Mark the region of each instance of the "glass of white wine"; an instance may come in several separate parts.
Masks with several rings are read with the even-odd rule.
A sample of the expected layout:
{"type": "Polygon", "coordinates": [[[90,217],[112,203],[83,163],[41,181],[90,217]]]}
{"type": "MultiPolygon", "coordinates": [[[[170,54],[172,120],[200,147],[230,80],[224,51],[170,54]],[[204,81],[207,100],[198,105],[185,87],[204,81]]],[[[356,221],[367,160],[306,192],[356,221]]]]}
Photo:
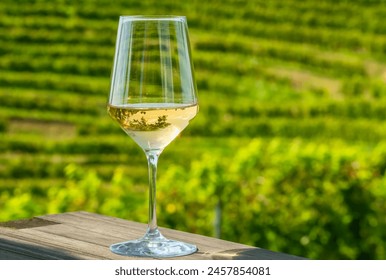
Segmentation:
{"type": "Polygon", "coordinates": [[[173,257],[187,255],[197,251],[197,247],[193,244],[167,239],[160,232],[157,225],[156,210],[156,178],[158,158],[163,150],[189,123],[196,115],[198,111],[198,105],[186,18],[182,16],[121,16],[119,21],[114,62],[111,79],[111,86],[108,105],[108,113],[135,142],[142,148],[146,155],[148,163],[149,179],[149,219],[147,231],[144,236],[136,240],[126,241],[111,245],[111,251],[120,255],[162,257],[173,257]]]}

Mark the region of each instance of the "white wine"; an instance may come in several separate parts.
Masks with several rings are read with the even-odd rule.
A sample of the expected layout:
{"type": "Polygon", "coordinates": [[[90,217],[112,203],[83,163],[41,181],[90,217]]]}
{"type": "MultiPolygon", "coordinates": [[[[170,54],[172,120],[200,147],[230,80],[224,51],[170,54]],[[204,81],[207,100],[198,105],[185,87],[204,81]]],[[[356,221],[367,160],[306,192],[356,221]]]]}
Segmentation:
{"type": "Polygon", "coordinates": [[[124,131],[144,150],[162,150],[188,125],[190,120],[196,116],[198,109],[198,104],[188,105],[173,103],[139,103],[141,104],[108,105],[108,112],[112,118],[116,120],[124,131]]]}

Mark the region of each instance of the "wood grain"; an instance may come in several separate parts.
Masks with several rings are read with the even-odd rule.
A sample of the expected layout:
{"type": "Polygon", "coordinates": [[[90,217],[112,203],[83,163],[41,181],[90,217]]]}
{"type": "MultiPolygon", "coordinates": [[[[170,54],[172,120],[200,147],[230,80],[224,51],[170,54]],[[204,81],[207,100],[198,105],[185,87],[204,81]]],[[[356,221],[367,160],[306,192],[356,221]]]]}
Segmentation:
{"type": "MultiPolygon", "coordinates": [[[[87,212],[71,212],[66,213],[42,216],[27,220],[14,221],[0,224],[0,259],[91,259],[138,259],[138,257],[128,257],[114,254],[108,249],[111,244],[127,240],[136,239],[143,235],[147,226],[144,224],[87,212]]],[[[161,228],[161,232],[168,238],[196,244],[199,249],[197,253],[175,259],[199,260],[204,259],[212,260],[231,259],[303,259],[296,256],[267,250],[237,243],[165,228],[161,228]]]]}

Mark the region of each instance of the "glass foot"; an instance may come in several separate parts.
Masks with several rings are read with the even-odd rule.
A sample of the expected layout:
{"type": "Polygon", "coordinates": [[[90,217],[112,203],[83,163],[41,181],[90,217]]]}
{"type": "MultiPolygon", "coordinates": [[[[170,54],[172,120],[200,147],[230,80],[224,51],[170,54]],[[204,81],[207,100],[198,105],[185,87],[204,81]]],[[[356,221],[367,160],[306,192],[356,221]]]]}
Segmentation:
{"type": "Polygon", "coordinates": [[[197,251],[197,247],[195,245],[179,241],[171,240],[165,238],[158,231],[154,234],[146,234],[143,238],[135,240],[127,241],[114,244],[110,246],[110,250],[114,253],[121,255],[130,256],[153,257],[159,257],[161,258],[182,256],[191,254],[197,251]]]}

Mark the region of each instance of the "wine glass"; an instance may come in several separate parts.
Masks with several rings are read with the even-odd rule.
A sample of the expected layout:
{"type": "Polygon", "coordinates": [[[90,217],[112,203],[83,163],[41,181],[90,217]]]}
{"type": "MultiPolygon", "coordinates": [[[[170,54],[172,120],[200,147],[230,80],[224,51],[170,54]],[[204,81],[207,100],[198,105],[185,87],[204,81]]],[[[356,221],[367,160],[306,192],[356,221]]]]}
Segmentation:
{"type": "Polygon", "coordinates": [[[114,62],[111,79],[111,86],[108,107],[108,112],[113,119],[117,121],[123,130],[142,148],[146,155],[148,163],[149,181],[149,218],[147,231],[144,236],[136,240],[127,241],[111,245],[111,251],[120,255],[162,257],[173,257],[187,255],[197,251],[197,247],[193,244],[167,239],[160,232],[157,226],[156,211],[156,175],[158,158],[163,150],[189,123],[196,115],[198,111],[198,106],[192,62],[191,58],[187,24],[185,16],[121,16],[119,21],[114,62]]]}

